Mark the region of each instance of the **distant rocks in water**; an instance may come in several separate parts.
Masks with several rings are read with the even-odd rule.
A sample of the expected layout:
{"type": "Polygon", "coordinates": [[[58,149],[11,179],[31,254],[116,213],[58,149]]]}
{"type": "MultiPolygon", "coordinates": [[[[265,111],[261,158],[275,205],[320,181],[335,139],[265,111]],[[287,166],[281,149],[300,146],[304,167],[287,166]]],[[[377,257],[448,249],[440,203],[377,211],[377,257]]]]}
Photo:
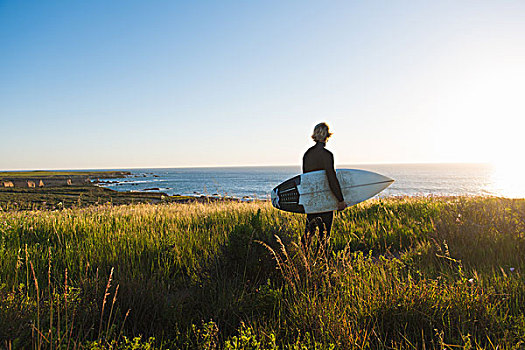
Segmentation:
{"type": "Polygon", "coordinates": [[[118,184],[121,182],[117,181],[108,181],[97,179],[93,181],[93,183],[98,184],[118,184]]]}
{"type": "Polygon", "coordinates": [[[152,187],[154,188],[146,188],[142,190],[144,191],[160,191],[160,188],[156,187],[152,187]]]}

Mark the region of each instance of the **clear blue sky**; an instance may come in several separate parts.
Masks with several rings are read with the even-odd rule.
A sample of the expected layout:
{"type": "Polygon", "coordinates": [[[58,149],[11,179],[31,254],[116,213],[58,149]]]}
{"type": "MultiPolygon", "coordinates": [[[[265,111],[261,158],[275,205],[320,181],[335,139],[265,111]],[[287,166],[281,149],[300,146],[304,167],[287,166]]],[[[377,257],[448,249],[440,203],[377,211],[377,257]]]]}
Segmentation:
{"type": "Polygon", "coordinates": [[[337,164],[415,162],[493,161],[521,155],[525,112],[525,1],[157,1],[0,1],[0,169],[112,168],[298,164],[310,141],[311,130],[317,122],[328,121],[334,134],[327,147],[335,153],[337,164]]]}

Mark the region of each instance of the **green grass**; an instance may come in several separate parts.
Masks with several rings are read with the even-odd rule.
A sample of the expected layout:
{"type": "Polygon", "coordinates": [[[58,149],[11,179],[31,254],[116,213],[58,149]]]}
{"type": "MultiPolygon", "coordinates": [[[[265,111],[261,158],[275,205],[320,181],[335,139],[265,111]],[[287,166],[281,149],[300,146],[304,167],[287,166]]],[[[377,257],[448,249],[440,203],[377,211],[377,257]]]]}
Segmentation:
{"type": "Polygon", "coordinates": [[[0,343],[15,348],[71,348],[312,349],[347,348],[364,349],[519,348],[525,346],[525,200],[444,197],[440,198],[401,198],[369,201],[336,214],[330,246],[316,244],[306,249],[298,244],[306,217],[274,210],[269,203],[236,203],[230,202],[175,204],[102,205],[58,210],[0,211],[0,343]]]}

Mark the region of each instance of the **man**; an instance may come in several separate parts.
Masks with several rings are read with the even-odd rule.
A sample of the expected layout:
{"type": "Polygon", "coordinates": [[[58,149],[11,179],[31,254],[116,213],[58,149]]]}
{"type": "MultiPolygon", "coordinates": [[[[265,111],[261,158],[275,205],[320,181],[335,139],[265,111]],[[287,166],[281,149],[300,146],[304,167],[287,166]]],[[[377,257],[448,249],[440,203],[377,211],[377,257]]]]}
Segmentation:
{"type": "MultiPolygon", "coordinates": [[[[340,186],[334,167],[334,158],[332,153],[325,149],[326,142],[332,134],[329,130],[327,123],[320,123],[315,126],[312,138],[316,144],[307,150],[303,158],[303,173],[306,173],[319,170],[325,170],[331,191],[338,201],[337,206],[337,210],[341,210],[345,209],[347,205],[344,200],[340,186]]],[[[319,237],[322,242],[326,243],[329,239],[333,218],[333,211],[320,213],[307,214],[307,219],[305,233],[302,239],[303,244],[307,245],[309,240],[309,236],[313,234],[318,227],[319,229],[319,237]]]]}

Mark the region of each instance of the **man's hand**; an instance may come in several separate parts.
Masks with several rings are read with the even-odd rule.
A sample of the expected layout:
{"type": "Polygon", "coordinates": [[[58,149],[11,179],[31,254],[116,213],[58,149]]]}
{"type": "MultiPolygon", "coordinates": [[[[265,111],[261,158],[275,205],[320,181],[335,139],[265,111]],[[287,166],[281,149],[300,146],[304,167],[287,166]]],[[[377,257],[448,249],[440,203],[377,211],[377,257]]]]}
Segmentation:
{"type": "Polygon", "coordinates": [[[337,210],[340,211],[344,210],[347,206],[347,203],[344,201],[342,201],[337,203],[337,210]]]}

